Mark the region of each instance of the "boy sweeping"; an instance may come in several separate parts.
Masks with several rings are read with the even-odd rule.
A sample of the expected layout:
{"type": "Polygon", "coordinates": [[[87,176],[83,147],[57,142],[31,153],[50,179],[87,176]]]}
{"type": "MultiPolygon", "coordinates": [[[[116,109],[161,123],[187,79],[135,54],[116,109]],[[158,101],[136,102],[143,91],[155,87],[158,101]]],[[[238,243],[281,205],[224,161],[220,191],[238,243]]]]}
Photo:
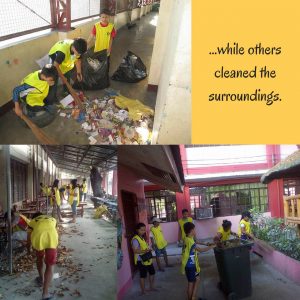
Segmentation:
{"type": "Polygon", "coordinates": [[[13,100],[15,107],[14,111],[18,117],[22,117],[23,114],[30,118],[37,126],[42,127],[46,126],[54,120],[56,116],[56,111],[55,102],[57,101],[56,94],[56,83],[58,75],[56,68],[52,65],[48,63],[42,70],[36,71],[28,75],[22,80],[21,84],[13,89],[13,100]]]}
{"type": "Polygon", "coordinates": [[[195,231],[195,226],[192,222],[188,222],[183,225],[184,229],[185,235],[183,250],[182,255],[182,259],[181,272],[186,275],[188,281],[187,296],[188,300],[196,300],[197,289],[199,285],[200,281],[200,268],[197,253],[200,252],[205,252],[215,247],[215,245],[210,246],[203,248],[199,248],[196,243],[194,239],[196,234],[195,231]]]}
{"type": "MultiPolygon", "coordinates": [[[[49,52],[49,56],[53,64],[56,68],[59,76],[64,84],[65,84],[67,80],[70,84],[70,80],[73,76],[74,71],[76,70],[77,77],[78,81],[82,82],[81,61],[81,57],[87,50],[87,41],[82,38],[75,38],[74,40],[68,39],[60,41],[53,45],[49,52]]],[[[66,85],[64,89],[67,90],[66,85]]]]}
{"type": "Polygon", "coordinates": [[[32,246],[36,253],[37,259],[37,269],[40,276],[35,279],[39,285],[43,286],[43,290],[42,299],[47,300],[54,299],[50,295],[48,290],[53,276],[53,268],[56,263],[58,240],[58,234],[56,228],[56,220],[52,218],[39,212],[34,215],[32,221],[28,224],[31,229],[30,236],[32,246]],[[44,270],[44,261],[46,266],[45,273],[44,270]]]}

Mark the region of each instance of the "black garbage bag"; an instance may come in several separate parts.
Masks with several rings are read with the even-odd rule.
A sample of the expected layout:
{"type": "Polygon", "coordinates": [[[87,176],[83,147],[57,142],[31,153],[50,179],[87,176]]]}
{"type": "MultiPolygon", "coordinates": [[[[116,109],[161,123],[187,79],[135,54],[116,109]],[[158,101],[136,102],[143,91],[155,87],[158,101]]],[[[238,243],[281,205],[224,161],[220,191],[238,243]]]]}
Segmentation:
{"type": "Polygon", "coordinates": [[[124,57],[122,62],[119,67],[115,72],[112,77],[113,80],[130,83],[135,83],[140,81],[147,77],[147,71],[146,67],[142,61],[141,58],[136,55],[132,52],[128,51],[127,55],[124,57]]]}
{"type": "Polygon", "coordinates": [[[90,48],[82,57],[81,62],[82,75],[83,79],[81,83],[76,79],[75,83],[73,84],[73,88],[77,89],[92,90],[97,90],[106,88],[109,86],[109,82],[107,50],[105,50],[94,53],[94,48],[90,48]]]}

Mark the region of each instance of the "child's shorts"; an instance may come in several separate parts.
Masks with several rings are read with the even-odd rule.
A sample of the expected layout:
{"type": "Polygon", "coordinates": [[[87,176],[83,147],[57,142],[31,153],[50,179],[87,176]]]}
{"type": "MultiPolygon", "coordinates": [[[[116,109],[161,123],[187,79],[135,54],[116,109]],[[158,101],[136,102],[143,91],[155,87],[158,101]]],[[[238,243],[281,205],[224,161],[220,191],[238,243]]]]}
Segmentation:
{"type": "Polygon", "coordinates": [[[72,205],[71,206],[72,210],[72,214],[76,216],[77,212],[77,201],[73,201],[72,205]]]}
{"type": "Polygon", "coordinates": [[[195,282],[197,278],[200,274],[199,272],[196,272],[196,268],[185,268],[185,271],[188,282],[195,282]]]}
{"type": "Polygon", "coordinates": [[[155,274],[155,270],[153,264],[149,265],[143,265],[141,261],[138,261],[137,263],[140,274],[140,278],[145,278],[147,277],[147,273],[149,273],[149,275],[153,275],[155,274]]]}
{"type": "Polygon", "coordinates": [[[167,247],[160,249],[156,249],[155,251],[156,257],[160,257],[162,255],[167,255],[166,248],[167,247]]]}
{"type": "Polygon", "coordinates": [[[46,265],[55,265],[56,263],[57,253],[57,249],[47,249],[43,250],[39,250],[41,251],[36,250],[36,253],[38,261],[42,261],[44,257],[44,260],[46,265]]]}

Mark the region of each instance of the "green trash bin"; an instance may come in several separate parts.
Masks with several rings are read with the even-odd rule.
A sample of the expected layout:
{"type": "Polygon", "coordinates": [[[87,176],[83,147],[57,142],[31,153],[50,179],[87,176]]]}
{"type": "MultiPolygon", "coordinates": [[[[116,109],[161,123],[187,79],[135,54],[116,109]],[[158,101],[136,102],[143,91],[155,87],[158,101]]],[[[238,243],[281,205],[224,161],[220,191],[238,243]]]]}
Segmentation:
{"type": "Polygon", "coordinates": [[[218,286],[227,296],[229,300],[241,299],[247,297],[251,296],[252,292],[251,272],[250,261],[250,251],[253,244],[252,242],[246,241],[241,240],[239,243],[227,241],[227,247],[221,248],[216,247],[214,250],[217,267],[220,279],[218,286]]]}

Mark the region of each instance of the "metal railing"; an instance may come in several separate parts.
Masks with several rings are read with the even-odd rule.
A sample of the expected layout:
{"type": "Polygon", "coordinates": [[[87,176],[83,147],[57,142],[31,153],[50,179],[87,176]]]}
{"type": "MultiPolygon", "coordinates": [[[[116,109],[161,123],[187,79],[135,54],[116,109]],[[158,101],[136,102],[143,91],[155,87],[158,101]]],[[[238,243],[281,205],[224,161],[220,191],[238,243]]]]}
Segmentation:
{"type": "Polygon", "coordinates": [[[284,196],[283,201],[284,199],[284,215],[287,222],[288,223],[300,224],[300,194],[296,195],[290,196],[284,196]]]}
{"type": "Polygon", "coordinates": [[[71,3],[71,22],[83,20],[89,18],[99,16],[100,12],[100,1],[98,0],[72,0],[71,3]]]}
{"type": "Polygon", "coordinates": [[[48,0],[1,0],[0,15],[0,41],[5,40],[19,36],[32,33],[38,31],[52,28],[51,18],[50,1],[48,0]]]}
{"type": "Polygon", "coordinates": [[[48,29],[56,30],[71,30],[71,22],[87,19],[92,17],[99,16],[101,4],[101,0],[1,0],[0,7],[0,41],[2,41],[32,33],[48,29]]]}

